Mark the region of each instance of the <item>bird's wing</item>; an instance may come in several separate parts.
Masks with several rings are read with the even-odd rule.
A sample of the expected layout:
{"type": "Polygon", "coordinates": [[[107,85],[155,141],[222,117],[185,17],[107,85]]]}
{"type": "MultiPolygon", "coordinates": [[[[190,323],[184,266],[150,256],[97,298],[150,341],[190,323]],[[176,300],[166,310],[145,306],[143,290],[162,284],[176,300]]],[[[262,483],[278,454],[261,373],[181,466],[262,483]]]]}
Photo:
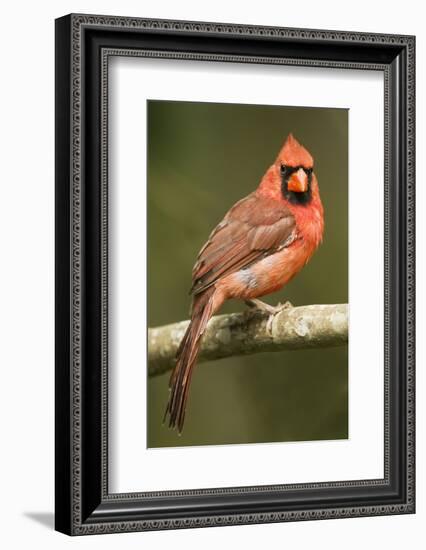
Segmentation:
{"type": "Polygon", "coordinates": [[[274,253],[288,245],[296,238],[296,229],[294,217],[287,206],[279,204],[275,200],[262,197],[253,193],[234,205],[222,221],[213,231],[198,256],[192,275],[193,284],[191,291],[196,295],[215,283],[218,279],[237,271],[248,267],[263,258],[274,253]]]}

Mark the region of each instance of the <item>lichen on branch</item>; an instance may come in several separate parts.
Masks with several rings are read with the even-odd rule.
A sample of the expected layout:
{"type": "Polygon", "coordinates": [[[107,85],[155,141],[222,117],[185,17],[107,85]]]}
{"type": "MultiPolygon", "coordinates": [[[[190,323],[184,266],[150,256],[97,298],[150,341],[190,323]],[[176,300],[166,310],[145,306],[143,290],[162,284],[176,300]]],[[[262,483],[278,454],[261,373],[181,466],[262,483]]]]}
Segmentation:
{"type": "MultiPolygon", "coordinates": [[[[348,304],[329,304],[327,305],[309,305],[284,309],[275,315],[268,327],[269,314],[257,310],[217,316],[210,320],[204,335],[198,360],[200,362],[234,356],[289,350],[334,347],[348,344],[348,304]]],[[[174,324],[148,329],[148,376],[159,375],[173,368],[177,349],[190,321],[183,321],[174,324]]]]}

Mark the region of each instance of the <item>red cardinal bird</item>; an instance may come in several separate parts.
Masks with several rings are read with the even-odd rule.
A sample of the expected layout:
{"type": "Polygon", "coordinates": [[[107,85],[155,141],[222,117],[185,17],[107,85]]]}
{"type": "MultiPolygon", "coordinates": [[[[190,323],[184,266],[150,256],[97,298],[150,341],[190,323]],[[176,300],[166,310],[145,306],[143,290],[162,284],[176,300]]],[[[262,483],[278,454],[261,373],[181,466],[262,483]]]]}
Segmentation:
{"type": "Polygon", "coordinates": [[[322,240],[324,220],[317,179],[313,171],[313,159],[309,152],[290,134],[287,138],[274,163],[266,172],[256,190],[235,204],[216,227],[200,251],[192,273],[192,290],[193,298],[191,320],[176,355],[176,364],[169,383],[170,393],[165,415],[169,415],[169,426],[182,432],[191,378],[198,354],[202,336],[209,320],[227,299],[237,298],[275,314],[279,309],[260,302],[257,298],[277,291],[290,281],[308,261],[322,240]]]}

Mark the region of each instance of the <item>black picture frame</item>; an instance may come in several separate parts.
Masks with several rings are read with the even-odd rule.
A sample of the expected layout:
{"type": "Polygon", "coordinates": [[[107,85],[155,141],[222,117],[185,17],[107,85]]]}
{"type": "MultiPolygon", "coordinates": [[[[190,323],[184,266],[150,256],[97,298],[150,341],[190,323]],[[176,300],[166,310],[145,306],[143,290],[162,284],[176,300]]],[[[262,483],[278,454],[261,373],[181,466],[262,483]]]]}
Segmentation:
{"type": "Polygon", "coordinates": [[[411,36],[146,19],[110,16],[71,14],[56,20],[56,373],[55,377],[56,529],[70,535],[77,535],[239,524],[415,513],[414,408],[414,272],[415,38],[411,36]],[[108,116],[107,85],[108,57],[112,55],[132,55],[136,52],[147,57],[220,61],[363,69],[373,69],[384,73],[385,163],[384,199],[385,215],[385,289],[384,478],[371,480],[199,490],[120,494],[108,494],[107,445],[107,405],[108,401],[107,356],[107,195],[106,128],[108,116]]]}

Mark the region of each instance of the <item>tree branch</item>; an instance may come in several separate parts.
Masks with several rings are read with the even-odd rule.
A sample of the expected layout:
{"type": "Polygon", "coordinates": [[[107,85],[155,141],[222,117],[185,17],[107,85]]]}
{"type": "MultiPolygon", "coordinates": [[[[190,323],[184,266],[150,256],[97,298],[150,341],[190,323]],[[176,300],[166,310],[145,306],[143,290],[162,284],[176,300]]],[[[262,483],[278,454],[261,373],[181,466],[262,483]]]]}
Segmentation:
{"type": "MultiPolygon", "coordinates": [[[[287,308],[273,317],[271,330],[267,328],[268,314],[255,310],[247,310],[247,312],[216,316],[210,320],[204,335],[199,356],[198,362],[234,356],[252,354],[262,352],[342,346],[348,342],[348,304],[336,304],[334,305],[312,305],[287,308]]],[[[177,349],[190,321],[184,321],[148,330],[148,376],[159,375],[173,368],[177,349]]]]}

